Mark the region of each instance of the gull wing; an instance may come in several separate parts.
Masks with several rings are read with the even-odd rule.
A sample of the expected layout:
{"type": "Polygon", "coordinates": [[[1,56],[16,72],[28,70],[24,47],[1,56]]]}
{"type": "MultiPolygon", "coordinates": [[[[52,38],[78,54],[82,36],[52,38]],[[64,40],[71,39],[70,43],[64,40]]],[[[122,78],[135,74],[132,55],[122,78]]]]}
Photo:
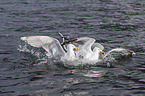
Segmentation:
{"type": "Polygon", "coordinates": [[[109,56],[113,54],[116,54],[117,57],[117,55],[120,56],[133,56],[135,53],[132,51],[127,49],[121,48],[116,48],[114,49],[113,49],[106,53],[104,57],[105,59],[108,55],[109,56]]]}
{"type": "Polygon", "coordinates": [[[92,54],[91,46],[94,44],[95,40],[94,38],[84,37],[80,37],[82,38],[76,38],[78,39],[74,42],[77,44],[79,48],[78,53],[79,55],[85,57],[83,58],[87,58],[91,56],[92,54]]]}
{"type": "Polygon", "coordinates": [[[101,48],[99,49],[104,50],[103,44],[102,46],[100,43],[94,43],[91,47],[92,51],[95,47],[101,48]]]}
{"type": "Polygon", "coordinates": [[[91,47],[92,50],[96,47],[100,48],[102,51],[104,49],[103,45],[102,45],[99,43],[95,43],[94,44],[95,40],[94,38],[84,37],[80,37],[82,38],[75,39],[77,40],[73,42],[77,43],[79,46],[85,46],[89,48],[91,47]]]}
{"type": "Polygon", "coordinates": [[[91,48],[91,47],[95,41],[95,39],[93,38],[86,37],[82,37],[80,38],[76,38],[78,39],[74,42],[80,46],[87,47],[87,48],[91,48]]]}
{"type": "Polygon", "coordinates": [[[21,37],[21,41],[22,40],[26,42],[32,46],[35,47],[42,47],[43,48],[48,52],[49,56],[60,56],[65,54],[63,53],[65,53],[60,44],[60,43],[57,39],[47,36],[28,36],[26,37],[21,37]]]}

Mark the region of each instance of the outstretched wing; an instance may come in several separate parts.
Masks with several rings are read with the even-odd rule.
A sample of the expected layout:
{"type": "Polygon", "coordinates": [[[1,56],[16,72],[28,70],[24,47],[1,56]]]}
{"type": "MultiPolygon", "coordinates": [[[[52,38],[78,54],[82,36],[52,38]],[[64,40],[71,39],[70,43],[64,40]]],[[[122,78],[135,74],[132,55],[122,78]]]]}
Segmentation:
{"type": "Polygon", "coordinates": [[[77,44],[82,47],[86,47],[86,48],[90,49],[93,44],[95,41],[95,39],[93,38],[86,37],[82,37],[80,38],[76,38],[78,39],[74,42],[77,44]]]}
{"type": "Polygon", "coordinates": [[[58,40],[54,38],[47,36],[28,36],[26,37],[21,37],[21,41],[22,40],[26,42],[32,46],[35,47],[42,47],[43,48],[48,52],[49,56],[60,56],[65,54],[63,53],[65,53],[60,44],[58,40]]]}
{"type": "Polygon", "coordinates": [[[85,57],[83,58],[87,58],[91,56],[92,54],[91,46],[94,44],[95,40],[94,38],[84,37],[80,37],[82,38],[78,38],[75,42],[77,44],[79,48],[78,53],[79,55],[85,57]]]}
{"type": "Polygon", "coordinates": [[[100,43],[94,43],[91,47],[92,51],[95,47],[101,48],[99,49],[104,50],[103,44],[102,46],[100,43]]]}
{"type": "Polygon", "coordinates": [[[105,58],[110,55],[115,54],[119,56],[133,56],[135,53],[132,51],[127,49],[121,48],[117,48],[113,49],[108,52],[107,53],[104,57],[105,58]]]}

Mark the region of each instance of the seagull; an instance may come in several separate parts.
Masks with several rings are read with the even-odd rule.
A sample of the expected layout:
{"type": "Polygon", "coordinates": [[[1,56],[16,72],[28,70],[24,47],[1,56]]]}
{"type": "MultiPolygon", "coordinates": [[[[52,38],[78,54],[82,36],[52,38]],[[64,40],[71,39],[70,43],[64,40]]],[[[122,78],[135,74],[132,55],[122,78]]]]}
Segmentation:
{"type": "Polygon", "coordinates": [[[21,37],[21,40],[26,42],[32,46],[35,47],[39,47],[37,48],[41,47],[47,51],[49,55],[49,57],[62,58],[60,59],[67,60],[74,60],[76,56],[75,51],[74,53],[74,49],[78,50],[79,48],[72,44],[68,44],[67,47],[67,52],[64,51],[64,50],[60,44],[60,42],[56,39],[52,37],[46,36],[27,36],[25,37],[21,37]]]}
{"type": "Polygon", "coordinates": [[[102,55],[102,60],[108,58],[108,57],[114,55],[112,54],[117,54],[115,58],[118,58],[117,55],[122,56],[131,57],[136,54],[135,53],[135,52],[132,51],[124,48],[115,48],[105,53],[103,50],[104,50],[104,47],[99,43],[95,43],[96,40],[93,38],[86,37],[74,38],[69,38],[71,37],[64,38],[64,36],[60,33],[59,33],[63,39],[63,45],[64,43],[63,47],[66,43],[71,43],[69,42],[76,44],[79,48],[80,49],[76,51],[78,52],[76,52],[79,58],[81,58],[92,61],[98,60],[99,58],[100,52],[102,55]],[[65,39],[67,39],[67,42],[65,42],[65,39]]]}
{"type": "Polygon", "coordinates": [[[100,58],[100,53],[102,54],[101,59],[103,60],[109,57],[109,56],[113,56],[113,54],[116,54],[114,58],[117,58],[115,59],[122,57],[131,57],[136,54],[136,53],[130,50],[123,48],[116,48],[109,50],[111,51],[106,52],[102,51],[104,50],[104,47],[99,43],[95,43],[94,44],[95,40],[94,38],[84,37],[80,37],[82,38],[78,38],[77,41],[74,42],[77,43],[79,48],[79,50],[77,50],[77,51],[79,55],[80,56],[81,56],[85,59],[89,60],[90,61],[95,61],[100,59],[99,56],[100,58]]]}
{"type": "Polygon", "coordinates": [[[134,52],[130,50],[124,48],[115,48],[111,50],[106,53],[103,58],[105,59],[105,58],[108,58],[109,56],[113,56],[113,54],[116,54],[115,56],[116,56],[116,58],[118,58],[118,56],[126,56],[126,57],[131,57],[137,53],[134,52]],[[117,55],[119,55],[117,56],[117,55]]]}
{"type": "MultiPolygon", "coordinates": [[[[67,37],[62,35],[59,31],[59,34],[63,40],[62,45],[64,49],[66,49],[65,46],[65,44],[69,43],[73,43],[79,47],[79,50],[76,51],[77,58],[82,59],[88,60],[91,61],[98,60],[99,58],[100,53],[104,54],[104,50],[103,52],[104,47],[99,43],[95,43],[96,40],[93,38],[87,37],[73,38],[72,38],[68,36],[67,37]]],[[[103,59],[103,54],[102,57],[103,59]]]]}
{"type": "Polygon", "coordinates": [[[99,55],[100,53],[104,54],[104,50],[103,52],[104,47],[100,44],[98,43],[94,43],[96,40],[94,38],[84,37],[80,37],[82,38],[78,38],[77,41],[74,42],[78,45],[79,49],[80,50],[77,50],[76,54],[77,53],[79,57],[90,60],[98,60],[99,59],[99,55]]]}
{"type": "Polygon", "coordinates": [[[94,38],[86,37],[75,38],[65,37],[61,34],[60,34],[63,39],[63,42],[61,43],[56,39],[52,37],[46,36],[31,36],[21,37],[21,40],[26,42],[30,45],[34,47],[40,48],[41,47],[47,51],[48,53],[46,55],[51,58],[54,58],[59,59],[63,61],[79,61],[92,62],[96,63],[96,61],[103,60],[104,60],[114,53],[120,53],[122,55],[126,55],[133,56],[135,53],[132,51],[127,49],[121,48],[116,48],[109,51],[105,54],[104,49],[104,47],[99,43],[95,43],[96,40],[94,38]],[[67,48],[63,47],[67,44],[67,48]],[[101,57],[100,53],[101,55],[102,53],[102,58],[99,57],[101,57]],[[64,40],[67,39],[66,41],[64,40]],[[74,50],[75,49],[77,50],[74,50]]]}

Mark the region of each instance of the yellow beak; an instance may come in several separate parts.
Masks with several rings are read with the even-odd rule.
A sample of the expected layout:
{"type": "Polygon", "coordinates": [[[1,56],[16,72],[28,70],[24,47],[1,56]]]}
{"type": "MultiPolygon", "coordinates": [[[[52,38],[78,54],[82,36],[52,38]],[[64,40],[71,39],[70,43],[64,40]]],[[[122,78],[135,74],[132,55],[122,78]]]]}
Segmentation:
{"type": "Polygon", "coordinates": [[[102,51],[100,52],[103,54],[106,52],[102,51]]]}
{"type": "Polygon", "coordinates": [[[80,49],[77,47],[73,47],[78,50],[80,49]]]}
{"type": "Polygon", "coordinates": [[[104,56],[102,55],[106,52],[102,51],[101,50],[102,56],[102,60],[104,56]]]}

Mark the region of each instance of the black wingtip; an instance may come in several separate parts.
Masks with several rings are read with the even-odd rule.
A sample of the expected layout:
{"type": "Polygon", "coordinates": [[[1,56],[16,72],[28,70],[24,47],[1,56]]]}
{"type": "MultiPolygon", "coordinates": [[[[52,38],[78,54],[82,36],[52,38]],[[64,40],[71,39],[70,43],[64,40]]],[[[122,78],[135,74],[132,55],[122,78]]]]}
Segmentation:
{"type": "Polygon", "coordinates": [[[129,54],[131,57],[136,54],[136,53],[130,50],[127,51],[131,54],[129,54]]]}

